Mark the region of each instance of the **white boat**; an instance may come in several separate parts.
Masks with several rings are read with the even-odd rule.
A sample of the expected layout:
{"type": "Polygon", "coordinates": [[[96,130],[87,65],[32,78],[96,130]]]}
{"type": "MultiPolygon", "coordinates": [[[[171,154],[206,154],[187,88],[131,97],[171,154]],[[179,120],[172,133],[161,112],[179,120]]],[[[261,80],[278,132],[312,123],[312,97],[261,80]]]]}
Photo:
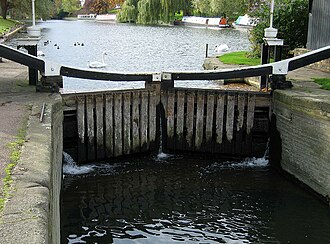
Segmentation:
{"type": "Polygon", "coordinates": [[[100,15],[97,15],[95,20],[101,22],[116,22],[116,14],[104,14],[100,15]]]}
{"type": "Polygon", "coordinates": [[[81,15],[77,15],[77,19],[80,20],[95,20],[96,16],[96,14],[83,14],[81,15]]]}
{"type": "Polygon", "coordinates": [[[194,26],[207,27],[226,28],[230,27],[231,26],[227,23],[227,19],[225,18],[210,18],[206,17],[188,16],[183,16],[182,20],[176,20],[174,23],[174,25],[179,25],[194,26]]]}
{"type": "Polygon", "coordinates": [[[236,21],[232,24],[234,28],[245,28],[250,29],[254,27],[258,24],[259,20],[258,18],[252,18],[246,14],[243,16],[239,16],[236,21]]]}

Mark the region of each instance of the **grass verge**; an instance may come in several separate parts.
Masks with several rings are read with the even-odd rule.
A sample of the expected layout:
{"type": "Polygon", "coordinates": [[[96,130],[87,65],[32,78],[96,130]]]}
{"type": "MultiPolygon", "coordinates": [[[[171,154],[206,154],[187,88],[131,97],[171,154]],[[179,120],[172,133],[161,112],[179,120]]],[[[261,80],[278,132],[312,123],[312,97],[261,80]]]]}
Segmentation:
{"type": "Polygon", "coordinates": [[[321,85],[322,90],[323,89],[330,90],[330,78],[315,78],[314,81],[315,82],[320,85],[321,85]]]}
{"type": "Polygon", "coordinates": [[[238,52],[233,52],[225,54],[221,56],[219,56],[219,59],[222,63],[227,64],[245,65],[252,66],[258,65],[261,63],[260,58],[252,58],[248,57],[249,52],[247,51],[240,51],[238,52]]]}
{"type": "Polygon", "coordinates": [[[10,31],[11,29],[12,28],[18,24],[19,24],[19,22],[12,20],[8,19],[4,19],[0,17],[0,35],[3,34],[4,34],[10,31]]]}
{"type": "MultiPolygon", "coordinates": [[[[28,112],[24,117],[21,127],[19,130],[15,141],[10,143],[7,145],[9,148],[11,152],[10,153],[10,161],[8,165],[6,166],[5,171],[5,176],[3,180],[3,186],[1,190],[0,201],[0,215],[2,214],[6,201],[11,195],[12,191],[14,191],[13,183],[12,172],[15,167],[20,159],[21,155],[21,149],[25,141],[26,136],[26,132],[29,114],[28,112]]],[[[31,109],[31,107],[29,107],[29,112],[31,109]]]]}

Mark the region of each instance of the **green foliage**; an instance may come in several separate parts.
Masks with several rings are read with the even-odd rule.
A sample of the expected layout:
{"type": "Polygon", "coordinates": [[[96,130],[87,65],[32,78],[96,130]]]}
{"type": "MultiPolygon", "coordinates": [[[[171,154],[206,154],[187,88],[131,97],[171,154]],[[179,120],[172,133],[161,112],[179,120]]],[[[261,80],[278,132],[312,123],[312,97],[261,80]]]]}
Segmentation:
{"type": "Polygon", "coordinates": [[[175,13],[180,12],[178,11],[188,12],[191,6],[190,0],[127,0],[123,5],[120,13],[117,19],[121,22],[135,22],[143,24],[148,24],[169,23],[175,20],[175,13]]]}
{"type": "MultiPolygon", "coordinates": [[[[308,0],[275,0],[274,16],[274,20],[273,27],[278,29],[278,38],[284,39],[284,44],[289,46],[292,51],[294,48],[303,47],[305,46],[307,41],[308,23],[308,0]]],[[[266,3],[260,5],[260,7],[254,11],[250,13],[251,16],[259,18],[260,20],[259,24],[250,32],[250,40],[252,44],[253,54],[255,56],[260,56],[260,44],[263,43],[264,29],[269,27],[270,11],[270,0],[267,0],[266,3]]]]}
{"type": "Polygon", "coordinates": [[[247,51],[240,51],[238,52],[234,52],[225,54],[221,56],[219,56],[219,59],[222,63],[227,64],[246,65],[252,66],[259,65],[261,62],[260,58],[253,58],[249,57],[249,52],[247,51]]]}
{"type": "MultiPolygon", "coordinates": [[[[10,3],[8,11],[10,14],[12,18],[18,19],[31,18],[32,12],[32,1],[30,0],[11,0],[10,3]]],[[[54,2],[51,0],[46,0],[38,1],[39,0],[35,1],[35,6],[36,18],[41,18],[46,19],[53,15],[54,9],[54,2]]]]}
{"type": "Polygon", "coordinates": [[[322,90],[323,89],[330,90],[330,78],[315,78],[314,81],[315,82],[320,85],[321,85],[322,90]]]}
{"type": "Polygon", "coordinates": [[[124,3],[120,12],[117,16],[118,21],[121,22],[136,22],[138,14],[137,3],[138,5],[138,0],[126,0],[124,3]]]}

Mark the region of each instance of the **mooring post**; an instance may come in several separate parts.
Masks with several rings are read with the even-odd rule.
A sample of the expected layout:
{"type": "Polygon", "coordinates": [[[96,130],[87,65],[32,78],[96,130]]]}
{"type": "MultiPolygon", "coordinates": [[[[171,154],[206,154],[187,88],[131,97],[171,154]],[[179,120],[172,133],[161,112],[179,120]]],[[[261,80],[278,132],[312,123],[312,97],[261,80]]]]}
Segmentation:
{"type": "Polygon", "coordinates": [[[206,44],[205,57],[206,58],[208,58],[208,44],[206,44]]]}

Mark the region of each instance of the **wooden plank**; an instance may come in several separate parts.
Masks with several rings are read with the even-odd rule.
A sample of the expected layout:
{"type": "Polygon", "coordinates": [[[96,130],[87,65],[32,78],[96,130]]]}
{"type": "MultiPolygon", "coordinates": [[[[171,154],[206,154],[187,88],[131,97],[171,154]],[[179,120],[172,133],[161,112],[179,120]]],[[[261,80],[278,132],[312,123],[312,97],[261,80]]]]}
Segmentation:
{"type": "Polygon", "coordinates": [[[128,154],[130,153],[131,149],[131,105],[131,93],[129,92],[125,92],[123,95],[123,153],[127,155],[128,154]]]}
{"type": "Polygon", "coordinates": [[[177,106],[176,125],[176,140],[175,145],[178,149],[182,150],[184,149],[183,140],[184,120],[184,108],[185,96],[185,92],[183,91],[177,91],[177,106]]]}
{"type": "MultiPolygon", "coordinates": [[[[207,143],[211,143],[213,131],[213,126],[214,108],[214,100],[215,102],[214,94],[210,93],[207,96],[207,105],[206,122],[206,127],[205,131],[206,135],[205,135],[207,143]]],[[[210,145],[212,144],[208,144],[210,145]]]]}
{"type": "Polygon", "coordinates": [[[88,154],[87,157],[89,162],[95,160],[95,141],[94,122],[94,96],[86,96],[86,105],[87,133],[87,142],[88,151],[87,149],[88,154]]]}
{"type": "MultiPolygon", "coordinates": [[[[149,95],[149,122],[148,139],[149,137],[148,144],[148,149],[150,145],[155,145],[156,141],[157,125],[157,120],[156,122],[157,116],[157,112],[156,112],[159,96],[157,96],[156,92],[150,92],[149,95]]],[[[157,148],[153,148],[151,149],[155,149],[157,148]]]]}
{"type": "Polygon", "coordinates": [[[167,94],[168,94],[167,107],[167,118],[167,146],[172,149],[174,149],[174,116],[175,91],[173,90],[169,90],[167,94]]]}
{"type": "Polygon", "coordinates": [[[103,120],[104,122],[103,113],[104,104],[103,101],[103,96],[96,96],[95,98],[96,106],[95,104],[96,110],[96,149],[97,147],[96,153],[97,159],[104,159],[104,127],[103,120]]]}
{"type": "Polygon", "coordinates": [[[216,141],[218,144],[222,144],[223,140],[223,134],[224,116],[225,98],[226,95],[222,93],[219,93],[217,97],[217,101],[216,120],[216,141]]]}
{"type": "Polygon", "coordinates": [[[122,93],[116,93],[114,96],[114,156],[119,156],[123,154],[123,140],[122,129],[123,131],[122,124],[123,117],[122,100],[122,93]]]}
{"type": "Polygon", "coordinates": [[[252,94],[249,94],[248,99],[247,117],[247,134],[250,134],[253,127],[254,116],[255,104],[256,99],[256,95],[252,94]]]}
{"type": "Polygon", "coordinates": [[[77,118],[78,138],[78,163],[87,161],[86,160],[86,153],[85,134],[85,96],[78,96],[77,99],[77,118]]]}
{"type": "Polygon", "coordinates": [[[148,150],[148,92],[141,92],[141,103],[140,122],[140,126],[141,144],[141,151],[144,152],[148,150]]]}
{"type": "Polygon", "coordinates": [[[245,146],[246,154],[251,154],[252,150],[252,131],[254,119],[254,115],[255,105],[256,95],[252,94],[249,94],[248,96],[247,115],[247,120],[246,125],[247,123],[246,134],[246,144],[245,146]]]}
{"type": "Polygon", "coordinates": [[[200,149],[203,141],[204,121],[204,98],[205,94],[203,93],[198,92],[197,95],[197,103],[196,122],[196,126],[195,143],[195,147],[196,149],[200,149]]]}
{"type": "Polygon", "coordinates": [[[245,109],[247,98],[246,100],[247,95],[245,94],[239,93],[241,94],[238,94],[237,111],[238,111],[237,117],[236,128],[236,143],[235,154],[242,154],[243,150],[245,145],[243,145],[243,133],[245,133],[245,131],[243,127],[244,125],[244,119],[245,109]]]}
{"type": "Polygon", "coordinates": [[[187,94],[187,105],[186,124],[187,134],[186,138],[189,148],[187,148],[191,150],[193,145],[194,119],[194,109],[195,97],[195,93],[190,92],[188,93],[187,94]]]}
{"type": "Polygon", "coordinates": [[[233,138],[234,122],[235,103],[235,94],[231,93],[229,93],[227,99],[227,107],[226,124],[226,136],[228,141],[231,142],[233,138]]]}
{"type": "Polygon", "coordinates": [[[114,156],[114,138],[113,111],[113,95],[111,94],[107,94],[105,98],[105,141],[106,153],[106,157],[109,158],[114,156]]]}
{"type": "Polygon", "coordinates": [[[133,92],[132,111],[132,152],[140,152],[140,135],[139,131],[140,125],[140,115],[139,111],[140,99],[140,92],[138,91],[134,93],[133,92]]]}

